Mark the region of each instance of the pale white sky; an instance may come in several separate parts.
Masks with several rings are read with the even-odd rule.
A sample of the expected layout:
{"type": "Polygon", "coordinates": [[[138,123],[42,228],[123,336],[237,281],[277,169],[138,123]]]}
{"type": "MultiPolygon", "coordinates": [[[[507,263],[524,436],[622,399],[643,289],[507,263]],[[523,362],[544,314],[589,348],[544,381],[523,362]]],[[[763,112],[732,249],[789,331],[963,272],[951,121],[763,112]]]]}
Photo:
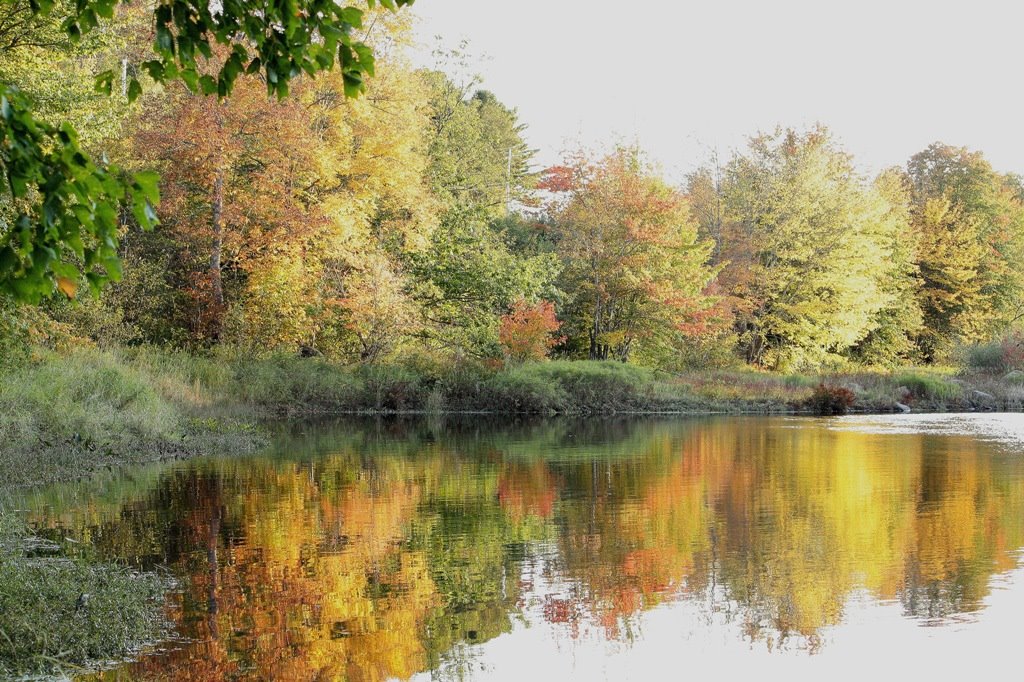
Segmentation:
{"type": "Polygon", "coordinates": [[[701,2],[600,0],[417,0],[412,10],[418,15],[417,36],[424,47],[414,59],[426,66],[437,34],[449,48],[468,38],[470,53],[486,57],[475,62],[475,70],[502,101],[518,109],[541,163],[553,163],[575,139],[591,146],[636,139],[676,180],[706,159],[715,147],[724,159],[753,132],[773,129],[777,124],[804,127],[820,122],[827,125],[867,171],[898,164],[936,140],[982,150],[998,170],[1024,172],[1024,4],[1011,0],[848,0],[705,0],[701,2]]]}

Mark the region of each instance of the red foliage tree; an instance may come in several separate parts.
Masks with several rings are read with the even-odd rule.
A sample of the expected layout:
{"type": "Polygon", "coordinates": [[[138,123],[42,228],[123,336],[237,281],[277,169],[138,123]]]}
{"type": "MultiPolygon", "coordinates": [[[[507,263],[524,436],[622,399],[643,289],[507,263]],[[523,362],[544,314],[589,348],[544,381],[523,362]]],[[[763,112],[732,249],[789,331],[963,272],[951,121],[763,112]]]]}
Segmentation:
{"type": "Polygon", "coordinates": [[[511,311],[500,318],[499,342],[507,359],[515,361],[540,360],[545,358],[550,348],[559,343],[561,339],[555,336],[561,325],[556,316],[553,304],[545,300],[532,305],[521,299],[515,302],[511,311]]]}

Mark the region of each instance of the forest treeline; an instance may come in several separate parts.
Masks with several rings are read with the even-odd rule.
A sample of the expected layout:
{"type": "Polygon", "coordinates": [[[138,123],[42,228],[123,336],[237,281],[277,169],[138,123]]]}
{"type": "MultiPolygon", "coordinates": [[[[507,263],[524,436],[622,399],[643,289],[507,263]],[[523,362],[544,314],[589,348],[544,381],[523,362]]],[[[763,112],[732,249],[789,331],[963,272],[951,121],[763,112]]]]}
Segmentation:
{"type": "MultiPolygon", "coordinates": [[[[545,358],[614,359],[668,369],[749,364],[779,370],[837,369],[853,364],[886,366],[947,361],[959,347],[993,342],[1008,369],[1020,364],[1024,293],[1024,185],[1019,177],[994,170],[982,153],[938,142],[877,177],[867,177],[824,127],[761,133],[727,159],[707,164],[677,187],[635,146],[573,151],[557,166],[539,172],[516,111],[464,73],[459,50],[443,54],[436,70],[415,68],[404,54],[412,35],[408,15],[374,13],[363,38],[376,52],[375,72],[363,97],[348,99],[344,72],[293,78],[288,98],[268,98],[265,76],[240,74],[226,100],[193,93],[182,83],[152,84],[137,67],[153,38],[146,14],[126,6],[109,25],[72,44],[60,27],[60,2],[48,18],[30,13],[28,0],[14,0],[0,10],[0,82],[17,84],[42,119],[73,122],[84,149],[147,178],[159,176],[159,227],[143,231],[129,210],[120,215],[114,282],[94,298],[85,279],[57,277],[55,294],[36,307],[0,299],[0,351],[11,358],[34,344],[62,347],[88,340],[103,345],[153,344],[190,349],[228,347],[245,353],[296,352],[363,364],[423,355],[498,363],[545,358]],[[95,91],[94,73],[114,69],[113,96],[95,91]],[[137,80],[149,84],[132,103],[126,90],[137,80]]],[[[19,201],[7,193],[0,201],[0,241],[12,239],[19,201]]]]}

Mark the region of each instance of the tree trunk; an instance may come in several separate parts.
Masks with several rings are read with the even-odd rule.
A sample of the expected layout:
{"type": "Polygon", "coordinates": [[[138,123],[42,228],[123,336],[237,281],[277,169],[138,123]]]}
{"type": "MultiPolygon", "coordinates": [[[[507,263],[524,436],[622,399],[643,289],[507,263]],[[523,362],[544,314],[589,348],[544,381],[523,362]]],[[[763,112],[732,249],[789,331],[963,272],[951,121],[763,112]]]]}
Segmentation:
{"type": "Polygon", "coordinates": [[[212,202],[212,223],[213,239],[209,264],[209,271],[213,308],[211,318],[210,336],[215,341],[220,340],[224,303],[221,261],[223,242],[223,214],[224,194],[223,187],[224,179],[222,170],[218,170],[214,182],[212,202]]]}
{"type": "Polygon", "coordinates": [[[619,347],[617,355],[619,360],[623,363],[628,363],[629,358],[631,350],[632,338],[629,338],[619,347]]]}
{"type": "Polygon", "coordinates": [[[602,303],[599,296],[595,302],[594,316],[590,332],[590,344],[589,359],[594,360],[604,359],[601,357],[602,351],[602,345],[598,342],[602,331],[602,303]]]}

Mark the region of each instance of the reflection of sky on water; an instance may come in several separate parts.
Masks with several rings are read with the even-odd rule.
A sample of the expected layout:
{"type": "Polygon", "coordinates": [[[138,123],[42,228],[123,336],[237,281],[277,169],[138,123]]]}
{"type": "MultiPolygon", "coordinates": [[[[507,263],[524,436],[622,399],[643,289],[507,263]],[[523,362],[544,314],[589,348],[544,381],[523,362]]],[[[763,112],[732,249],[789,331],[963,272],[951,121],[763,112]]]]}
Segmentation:
{"type": "Polygon", "coordinates": [[[386,679],[589,680],[768,677],[835,679],[917,671],[938,680],[949,670],[975,670],[959,660],[1013,661],[1011,638],[1024,596],[1024,462],[1008,435],[1022,427],[1020,415],[900,415],[868,418],[724,418],[608,422],[555,420],[513,427],[362,426],[304,431],[264,455],[178,463],[83,485],[40,491],[23,504],[49,534],[72,537],[104,555],[142,565],[167,564],[182,583],[173,617],[187,643],[114,672],[104,680],[346,679],[382,682],[386,679]]]}
{"type": "Polygon", "coordinates": [[[908,414],[848,416],[830,420],[829,425],[832,430],[851,431],[869,434],[932,434],[970,436],[989,441],[1012,445],[1024,446],[1024,413],[963,413],[959,414],[908,414]]]}
{"type": "MultiPolygon", "coordinates": [[[[882,602],[861,591],[851,596],[846,605],[843,624],[823,629],[819,636],[824,645],[808,656],[805,648],[784,646],[771,649],[752,643],[736,646],[745,637],[741,624],[722,611],[713,613],[688,600],[669,602],[640,614],[632,641],[611,646],[597,628],[573,638],[532,612],[514,625],[513,631],[482,644],[451,652],[468,678],[501,682],[561,680],[682,680],[686,679],[819,681],[826,680],[965,680],[996,672],[1010,673],[1019,667],[1020,620],[1024,610],[1024,567],[992,579],[992,592],[984,599],[984,617],[969,613],[936,629],[907,619],[899,602],[882,602]]],[[[413,677],[420,682],[432,679],[430,672],[413,677]]]]}

